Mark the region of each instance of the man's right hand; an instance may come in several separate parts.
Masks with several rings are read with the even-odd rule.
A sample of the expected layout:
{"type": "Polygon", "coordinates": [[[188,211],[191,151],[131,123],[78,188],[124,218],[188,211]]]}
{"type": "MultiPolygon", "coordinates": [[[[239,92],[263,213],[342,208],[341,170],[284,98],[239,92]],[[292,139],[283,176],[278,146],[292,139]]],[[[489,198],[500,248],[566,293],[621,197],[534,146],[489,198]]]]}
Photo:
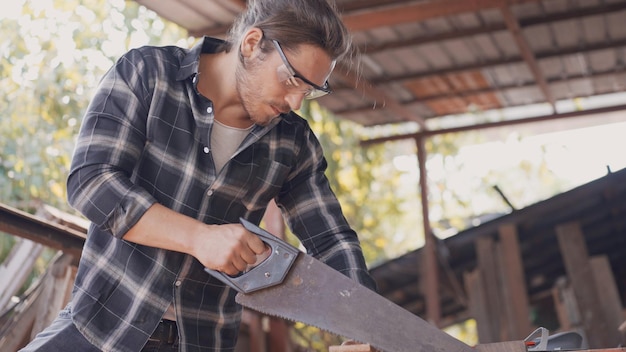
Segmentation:
{"type": "Polygon", "coordinates": [[[248,231],[240,224],[226,224],[222,225],[206,225],[207,229],[205,234],[200,234],[196,239],[196,244],[193,255],[207,268],[223,272],[229,275],[234,276],[243,271],[256,264],[260,256],[269,250],[263,241],[257,236],[248,231]]]}

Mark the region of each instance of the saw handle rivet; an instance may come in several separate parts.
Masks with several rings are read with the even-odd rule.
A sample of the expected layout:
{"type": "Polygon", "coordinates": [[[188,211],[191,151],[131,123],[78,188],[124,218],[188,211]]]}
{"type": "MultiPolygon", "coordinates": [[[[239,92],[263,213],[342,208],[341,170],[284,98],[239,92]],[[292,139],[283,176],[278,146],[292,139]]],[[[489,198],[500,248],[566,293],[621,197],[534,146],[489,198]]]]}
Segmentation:
{"type": "Polygon", "coordinates": [[[270,272],[266,272],[264,273],[265,277],[269,278],[271,275],[271,273],[270,272]]]}

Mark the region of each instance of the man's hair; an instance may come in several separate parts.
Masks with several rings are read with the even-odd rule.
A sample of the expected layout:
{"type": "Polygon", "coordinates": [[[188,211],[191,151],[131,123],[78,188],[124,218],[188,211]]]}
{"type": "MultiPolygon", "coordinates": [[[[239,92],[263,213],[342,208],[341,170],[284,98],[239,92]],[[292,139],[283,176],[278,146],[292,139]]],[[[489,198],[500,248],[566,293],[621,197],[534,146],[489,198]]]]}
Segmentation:
{"type": "MultiPolygon", "coordinates": [[[[247,30],[254,27],[261,29],[265,39],[277,40],[286,49],[292,49],[300,44],[310,44],[321,48],[334,60],[340,60],[347,54],[351,52],[351,38],[347,29],[341,20],[340,16],[334,4],[326,0],[249,0],[247,10],[240,15],[233,24],[225,44],[226,51],[236,48],[247,30]]],[[[266,52],[272,50],[272,45],[261,45],[262,50],[266,52]]]]}

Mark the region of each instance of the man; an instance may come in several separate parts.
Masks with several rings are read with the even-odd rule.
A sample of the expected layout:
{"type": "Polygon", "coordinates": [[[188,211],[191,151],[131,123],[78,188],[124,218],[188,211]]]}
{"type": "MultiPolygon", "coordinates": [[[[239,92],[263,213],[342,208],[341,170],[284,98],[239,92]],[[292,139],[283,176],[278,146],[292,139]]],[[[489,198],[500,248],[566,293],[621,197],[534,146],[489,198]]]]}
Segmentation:
{"type": "Polygon", "coordinates": [[[235,292],[203,271],[205,266],[234,276],[256,260],[266,249],[264,243],[237,223],[240,216],[259,224],[269,201],[275,199],[291,229],[297,234],[308,252],[346,275],[374,289],[374,283],[367,271],[356,234],[350,229],[324,174],[326,166],[319,143],[305,121],[294,113],[305,98],[314,98],[331,92],[327,81],[337,60],[350,51],[347,31],[333,7],[324,0],[250,0],[247,11],[237,20],[226,42],[206,37],[192,49],[144,47],[129,52],[105,75],[84,117],[68,181],[69,202],[92,222],[79,267],[71,302],[47,330],[38,335],[24,351],[138,351],[142,350],[233,351],[240,322],[241,307],[234,302],[235,292]]]}

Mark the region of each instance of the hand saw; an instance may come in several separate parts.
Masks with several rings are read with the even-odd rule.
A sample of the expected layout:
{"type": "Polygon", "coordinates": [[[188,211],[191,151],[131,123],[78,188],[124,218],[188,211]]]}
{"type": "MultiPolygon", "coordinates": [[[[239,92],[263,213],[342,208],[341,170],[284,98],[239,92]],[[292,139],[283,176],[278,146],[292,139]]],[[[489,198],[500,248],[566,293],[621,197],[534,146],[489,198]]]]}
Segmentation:
{"type": "Polygon", "coordinates": [[[252,269],[236,277],[232,277],[221,272],[209,269],[204,270],[239,292],[235,299],[237,303],[262,313],[304,323],[362,343],[368,343],[379,351],[397,352],[474,352],[472,348],[362,285],[244,219],[240,219],[243,226],[249,231],[259,236],[271,249],[270,256],[252,269]]]}

